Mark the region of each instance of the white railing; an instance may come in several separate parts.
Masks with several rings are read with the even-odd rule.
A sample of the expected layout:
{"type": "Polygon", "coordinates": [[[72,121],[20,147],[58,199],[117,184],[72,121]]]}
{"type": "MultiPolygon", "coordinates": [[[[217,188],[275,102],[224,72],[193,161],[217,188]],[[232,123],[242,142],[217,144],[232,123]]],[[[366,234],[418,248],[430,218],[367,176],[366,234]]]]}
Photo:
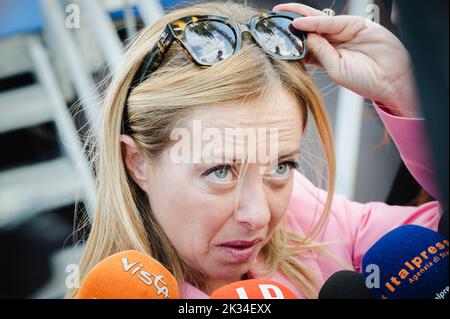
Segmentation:
{"type": "Polygon", "coordinates": [[[96,85],[90,73],[90,71],[80,52],[80,49],[70,31],[66,26],[64,12],[58,0],[41,0],[41,6],[47,29],[58,48],[61,51],[74,86],[87,115],[89,124],[98,132],[99,126],[98,118],[101,102],[100,95],[96,89],[96,85]]]}
{"type": "MultiPolygon", "coordinates": [[[[335,126],[335,131],[336,169],[336,193],[345,196],[350,199],[354,199],[356,181],[359,155],[360,136],[363,110],[364,100],[362,97],[344,88],[340,88],[338,95],[337,110],[335,126]]],[[[349,0],[349,10],[348,14],[363,16],[368,4],[368,0],[349,0]]]]}
{"type": "Polygon", "coordinates": [[[110,67],[112,72],[116,73],[123,57],[124,50],[118,35],[115,29],[113,22],[110,17],[101,5],[100,1],[82,0],[80,2],[82,6],[82,12],[85,13],[90,27],[96,39],[99,44],[103,54],[110,67]]]}
{"type": "Polygon", "coordinates": [[[159,0],[138,0],[137,2],[138,4],[141,16],[144,22],[147,26],[150,25],[160,18],[164,13],[163,8],[161,5],[159,0]]]}
{"type": "Polygon", "coordinates": [[[65,100],[58,86],[57,80],[52,70],[48,56],[42,44],[38,38],[33,38],[29,40],[29,48],[30,54],[39,83],[41,84],[48,96],[53,113],[55,125],[56,125],[67,155],[75,167],[76,172],[80,179],[82,188],[81,197],[84,200],[89,212],[93,212],[95,206],[96,196],[96,185],[87,159],[84,154],[82,145],[78,137],[77,130],[71,117],[67,109],[65,100]]]}

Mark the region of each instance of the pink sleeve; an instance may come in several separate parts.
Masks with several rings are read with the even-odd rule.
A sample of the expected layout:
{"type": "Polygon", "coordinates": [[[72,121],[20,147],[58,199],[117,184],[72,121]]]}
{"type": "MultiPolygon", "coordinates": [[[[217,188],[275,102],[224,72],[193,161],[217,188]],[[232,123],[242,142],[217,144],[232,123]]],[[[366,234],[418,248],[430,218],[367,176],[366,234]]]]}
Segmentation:
{"type": "MultiPolygon", "coordinates": [[[[382,236],[393,229],[402,225],[411,224],[420,225],[436,231],[438,227],[441,212],[438,202],[432,202],[416,207],[389,206],[383,203],[375,203],[361,204],[353,202],[346,202],[347,211],[353,233],[353,264],[358,271],[360,266],[362,258],[366,251],[382,236]]],[[[439,193],[435,183],[436,177],[431,164],[431,155],[426,136],[424,119],[396,117],[390,114],[380,105],[374,103],[376,110],[398,149],[407,168],[420,185],[432,196],[439,199],[439,193]]]]}
{"type": "Polygon", "coordinates": [[[392,115],[381,105],[374,102],[375,108],[385,126],[399,151],[403,161],[412,175],[421,186],[433,197],[438,200],[441,199],[437,185],[437,178],[434,172],[431,157],[431,151],[429,148],[425,126],[425,120],[421,119],[400,117],[392,115]]]}
{"type": "Polygon", "coordinates": [[[419,225],[437,231],[438,226],[441,213],[438,203],[434,201],[422,205],[418,207],[390,206],[383,203],[375,203],[361,204],[353,202],[347,202],[347,212],[350,222],[350,234],[353,245],[352,250],[352,262],[355,270],[360,271],[362,258],[367,251],[377,240],[390,231],[400,226],[410,224],[419,225]]]}

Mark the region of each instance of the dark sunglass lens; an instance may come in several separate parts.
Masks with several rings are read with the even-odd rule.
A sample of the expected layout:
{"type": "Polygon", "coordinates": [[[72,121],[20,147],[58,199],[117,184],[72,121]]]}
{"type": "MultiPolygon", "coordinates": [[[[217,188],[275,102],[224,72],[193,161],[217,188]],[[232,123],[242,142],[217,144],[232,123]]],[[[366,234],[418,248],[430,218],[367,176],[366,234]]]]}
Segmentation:
{"type": "Polygon", "coordinates": [[[304,40],[306,37],[304,33],[295,29],[292,25],[292,20],[284,17],[274,17],[270,18],[267,18],[260,21],[256,24],[256,31],[259,42],[264,48],[273,54],[281,57],[296,58],[302,57],[305,49],[304,46],[304,40]]]}
{"type": "Polygon", "coordinates": [[[227,58],[233,54],[236,46],[236,36],[233,30],[227,25],[218,21],[200,21],[191,23],[185,28],[185,34],[186,40],[192,50],[196,56],[197,60],[207,64],[212,64],[217,63],[227,58]]]}

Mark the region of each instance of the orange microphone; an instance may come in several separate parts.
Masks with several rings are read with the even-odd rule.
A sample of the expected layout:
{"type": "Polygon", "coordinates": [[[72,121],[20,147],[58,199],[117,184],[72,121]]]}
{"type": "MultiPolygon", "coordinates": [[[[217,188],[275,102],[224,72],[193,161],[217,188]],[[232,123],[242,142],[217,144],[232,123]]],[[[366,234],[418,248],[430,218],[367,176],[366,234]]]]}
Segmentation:
{"type": "Polygon", "coordinates": [[[175,299],[179,298],[179,292],[177,283],[173,275],[162,265],[159,262],[147,255],[134,250],[128,250],[109,256],[94,266],[92,270],[88,273],[81,286],[77,295],[76,299],[175,299]]]}
{"type": "Polygon", "coordinates": [[[210,296],[211,299],[298,299],[297,297],[290,289],[283,285],[274,281],[268,280],[251,279],[251,280],[240,281],[227,285],[216,290],[210,296]]]}

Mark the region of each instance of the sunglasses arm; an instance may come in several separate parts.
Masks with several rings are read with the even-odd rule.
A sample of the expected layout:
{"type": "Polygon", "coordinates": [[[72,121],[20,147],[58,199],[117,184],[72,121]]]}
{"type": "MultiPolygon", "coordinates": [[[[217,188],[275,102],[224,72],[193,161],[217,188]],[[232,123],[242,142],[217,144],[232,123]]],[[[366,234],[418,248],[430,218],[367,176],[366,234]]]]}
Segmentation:
{"type": "Polygon", "coordinates": [[[131,85],[130,91],[145,80],[149,75],[153,72],[162,64],[164,60],[165,54],[170,48],[174,40],[174,36],[168,24],[162,33],[158,41],[153,47],[149,54],[145,57],[144,61],[139,68],[131,85]]]}

